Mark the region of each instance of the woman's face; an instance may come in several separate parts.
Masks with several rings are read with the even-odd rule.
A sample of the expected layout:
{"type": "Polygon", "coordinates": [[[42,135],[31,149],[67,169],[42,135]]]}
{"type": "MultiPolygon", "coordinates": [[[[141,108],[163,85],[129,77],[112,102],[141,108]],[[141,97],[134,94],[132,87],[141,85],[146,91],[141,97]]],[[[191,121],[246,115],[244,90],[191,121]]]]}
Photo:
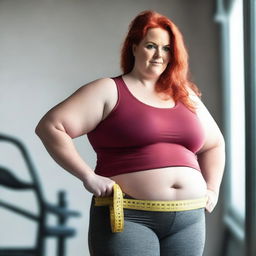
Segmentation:
{"type": "Polygon", "coordinates": [[[153,28],[148,30],[147,34],[139,44],[133,46],[133,52],[135,59],[134,69],[135,69],[144,75],[152,77],[157,77],[161,75],[167,66],[170,60],[170,38],[169,33],[165,30],[161,28],[153,28]]]}

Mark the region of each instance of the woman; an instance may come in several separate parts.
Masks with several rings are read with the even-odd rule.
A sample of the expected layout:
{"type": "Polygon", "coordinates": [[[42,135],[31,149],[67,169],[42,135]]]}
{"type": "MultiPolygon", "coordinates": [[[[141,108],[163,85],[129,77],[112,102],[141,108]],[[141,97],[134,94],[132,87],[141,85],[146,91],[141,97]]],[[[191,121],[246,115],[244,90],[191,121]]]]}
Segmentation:
{"type": "Polygon", "coordinates": [[[72,95],[49,111],[38,124],[36,131],[51,156],[65,169],[82,181],[86,189],[94,195],[91,208],[89,235],[89,246],[91,255],[143,255],[147,256],[166,255],[202,255],[204,246],[205,234],[204,206],[194,210],[159,212],[124,209],[125,226],[123,232],[111,233],[108,206],[95,206],[94,198],[111,197],[114,184],[118,184],[127,197],[138,200],[177,201],[182,204],[183,200],[194,200],[207,196],[206,210],[211,213],[217,203],[224,166],[224,139],[216,123],[200,99],[200,93],[196,86],[188,80],[188,57],[181,34],[173,22],[163,15],[150,11],[146,11],[139,14],[132,22],[122,50],[121,63],[124,74],[120,77],[99,79],[83,86],[72,95]],[[95,171],[81,158],[74,146],[72,139],[87,134],[90,141],[97,154],[97,165],[95,171]]]}

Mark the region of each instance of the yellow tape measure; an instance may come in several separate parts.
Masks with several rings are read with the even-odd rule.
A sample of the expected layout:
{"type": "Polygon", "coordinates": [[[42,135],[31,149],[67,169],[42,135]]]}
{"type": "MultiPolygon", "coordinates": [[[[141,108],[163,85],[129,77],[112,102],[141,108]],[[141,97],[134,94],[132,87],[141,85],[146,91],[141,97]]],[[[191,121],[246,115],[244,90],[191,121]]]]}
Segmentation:
{"type": "Polygon", "coordinates": [[[111,206],[110,204],[110,216],[111,228],[112,232],[122,232],[124,227],[124,220],[123,201],[123,194],[118,184],[114,184],[113,189],[113,202],[111,206]]]}
{"type": "Polygon", "coordinates": [[[134,199],[123,199],[123,194],[121,189],[118,184],[114,184],[113,189],[113,197],[99,197],[95,198],[95,206],[104,206],[108,205],[110,209],[110,216],[111,228],[112,232],[122,232],[124,228],[124,208],[129,209],[141,210],[150,211],[163,211],[167,212],[174,211],[183,211],[204,208],[208,199],[207,197],[196,199],[187,200],[167,201],[140,200],[134,199]]]}

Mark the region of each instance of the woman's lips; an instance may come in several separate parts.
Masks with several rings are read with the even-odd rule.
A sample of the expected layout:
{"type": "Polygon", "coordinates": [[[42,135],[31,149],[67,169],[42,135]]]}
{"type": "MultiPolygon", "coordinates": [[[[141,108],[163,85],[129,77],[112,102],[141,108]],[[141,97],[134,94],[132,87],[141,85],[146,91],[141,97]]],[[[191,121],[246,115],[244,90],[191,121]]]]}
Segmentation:
{"type": "Polygon", "coordinates": [[[162,65],[164,63],[158,62],[153,61],[149,63],[152,63],[150,64],[162,65]]]}

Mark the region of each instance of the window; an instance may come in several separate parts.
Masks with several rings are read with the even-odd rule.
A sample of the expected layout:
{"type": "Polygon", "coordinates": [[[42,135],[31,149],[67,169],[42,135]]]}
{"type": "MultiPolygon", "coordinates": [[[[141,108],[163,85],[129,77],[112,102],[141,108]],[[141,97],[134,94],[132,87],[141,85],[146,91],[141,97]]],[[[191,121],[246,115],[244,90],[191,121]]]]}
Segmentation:
{"type": "Polygon", "coordinates": [[[224,118],[227,152],[226,175],[225,184],[225,188],[229,188],[225,194],[225,213],[224,220],[225,226],[223,246],[221,255],[230,256],[242,256],[240,255],[252,256],[256,256],[256,245],[255,241],[256,233],[256,136],[256,45],[256,0],[216,0],[216,11],[215,20],[220,23],[221,39],[223,82],[224,108],[224,118]]]}
{"type": "Polygon", "coordinates": [[[230,171],[231,207],[243,220],[245,216],[245,118],[244,95],[244,57],[243,50],[244,52],[243,39],[244,41],[243,32],[243,4],[242,0],[236,0],[232,7],[229,18],[229,44],[230,54],[229,52],[230,60],[229,59],[230,67],[230,132],[230,171]]]}

